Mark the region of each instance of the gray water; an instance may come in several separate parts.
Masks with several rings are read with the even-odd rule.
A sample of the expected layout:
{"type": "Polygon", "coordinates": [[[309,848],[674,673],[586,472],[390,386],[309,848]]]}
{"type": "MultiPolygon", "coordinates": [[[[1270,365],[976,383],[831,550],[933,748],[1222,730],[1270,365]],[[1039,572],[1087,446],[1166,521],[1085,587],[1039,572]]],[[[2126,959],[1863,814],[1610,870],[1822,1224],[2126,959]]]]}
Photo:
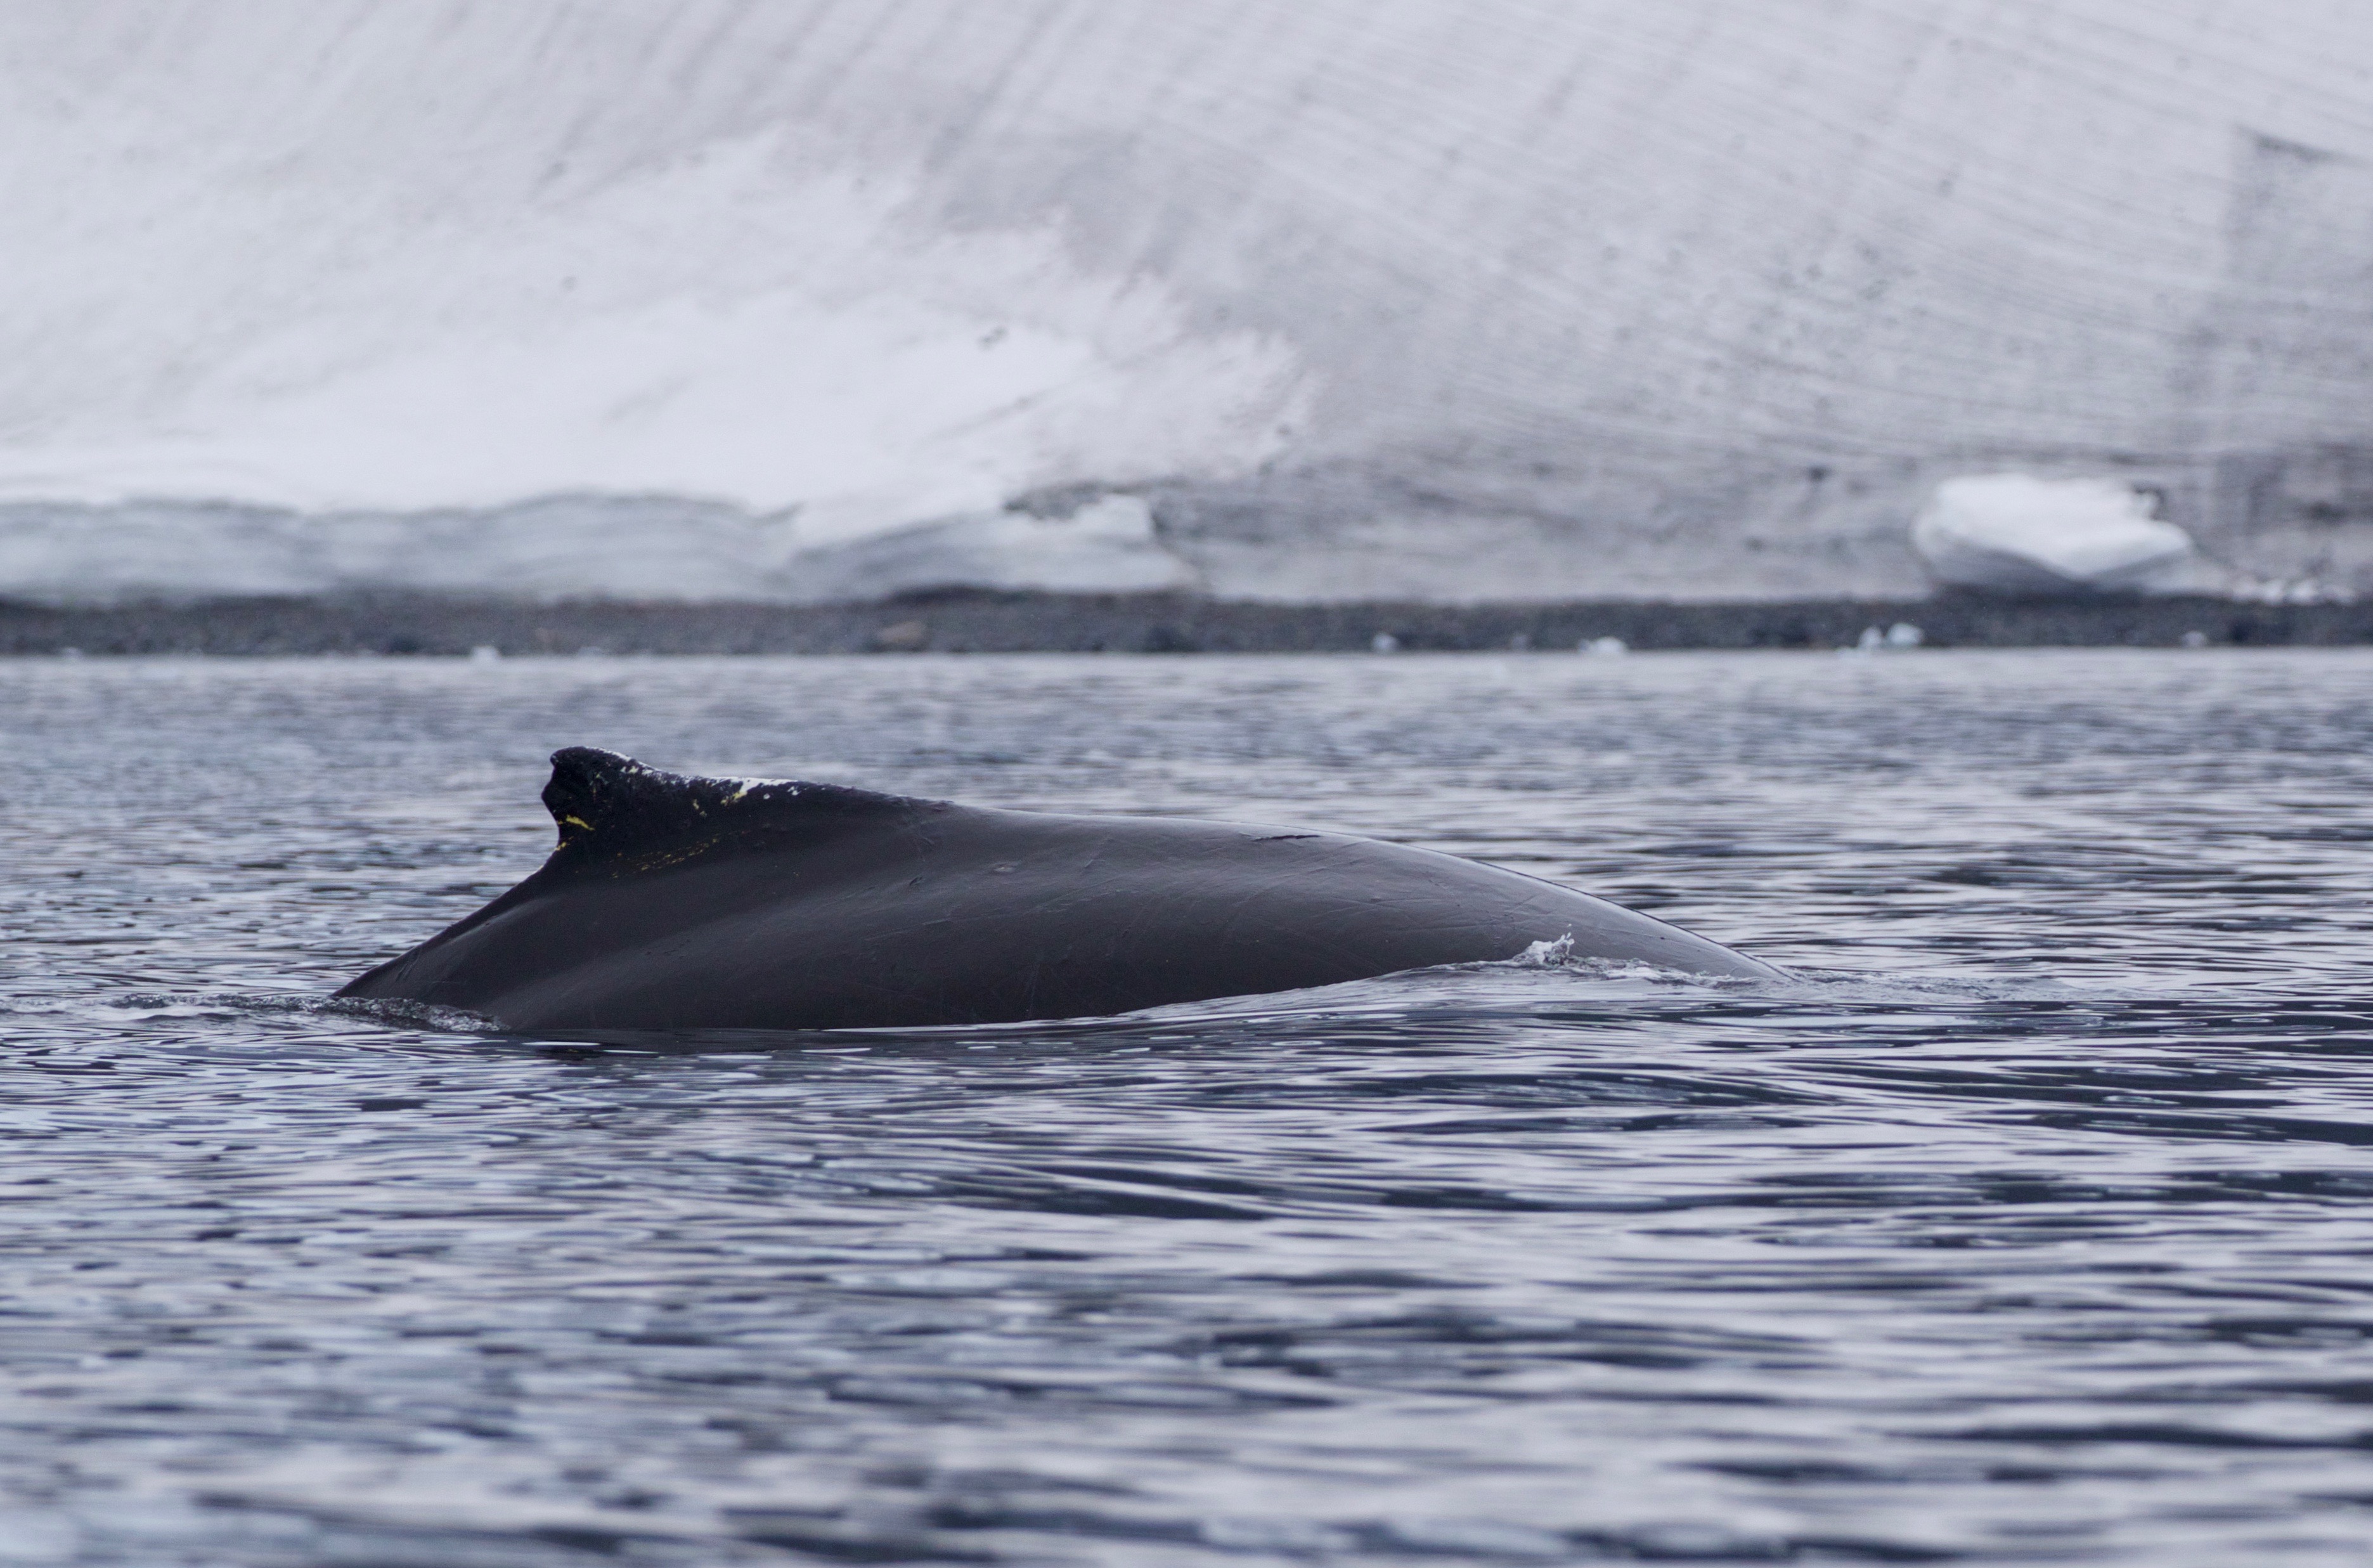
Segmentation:
{"type": "Polygon", "coordinates": [[[1482,657],[14,662],[0,666],[2,963],[0,1563],[425,1565],[972,1561],[1150,1564],[1592,1561],[2346,1563],[2373,1548],[2373,652],[2219,651],[1482,657]],[[1788,965],[1797,979],[1754,987],[1582,967],[1482,967],[1100,1022],[635,1051],[489,1036],[321,1007],[341,980],[464,914],[539,863],[544,754],[597,743],[672,767],[817,778],[991,804],[1241,817],[1397,837],[1572,882],[1788,965]]]}

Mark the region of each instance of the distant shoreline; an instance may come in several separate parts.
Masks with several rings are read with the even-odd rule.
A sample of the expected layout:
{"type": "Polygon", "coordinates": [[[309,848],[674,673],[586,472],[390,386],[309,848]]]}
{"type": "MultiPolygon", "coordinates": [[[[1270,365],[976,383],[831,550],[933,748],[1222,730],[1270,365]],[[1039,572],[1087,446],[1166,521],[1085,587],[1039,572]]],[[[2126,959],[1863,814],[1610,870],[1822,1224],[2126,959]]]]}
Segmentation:
{"type": "Polygon", "coordinates": [[[2193,645],[2329,646],[2373,643],[2373,603],[2270,605],[2204,597],[2001,600],[1955,594],[1924,600],[1682,603],[1627,601],[1460,605],[1409,603],[1263,603],[1174,595],[1075,595],[961,592],[866,604],[825,605],[589,601],[552,603],[410,595],[233,598],[74,606],[0,600],[0,655],[462,656],[489,647],[507,656],[584,653],[684,655],[1073,651],[1166,653],[1368,651],[1384,637],[1401,650],[1572,650],[1587,640],[1613,638],[1635,650],[1852,648],[1870,626],[1917,626],[1925,647],[2179,647],[2193,645]]]}

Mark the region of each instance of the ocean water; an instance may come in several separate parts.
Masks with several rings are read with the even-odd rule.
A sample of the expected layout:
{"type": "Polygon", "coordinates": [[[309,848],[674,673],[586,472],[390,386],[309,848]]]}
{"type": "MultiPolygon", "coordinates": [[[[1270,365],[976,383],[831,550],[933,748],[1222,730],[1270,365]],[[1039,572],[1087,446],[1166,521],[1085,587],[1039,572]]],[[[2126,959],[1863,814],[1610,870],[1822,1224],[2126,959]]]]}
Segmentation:
{"type": "Polygon", "coordinates": [[[1772,655],[13,662],[0,665],[0,1563],[281,1564],[1728,1562],[2360,1563],[2373,1531],[2373,651],[1772,655]],[[1236,816],[1398,837],[1572,882],[1780,962],[1794,978],[1760,987],[1575,967],[1479,967],[1116,1019],[958,1032],[812,1036],[645,1052],[479,1034],[322,1006],[337,983],[473,908],[540,861],[544,754],[580,742],[676,768],[802,776],[1000,805],[1236,816]]]}

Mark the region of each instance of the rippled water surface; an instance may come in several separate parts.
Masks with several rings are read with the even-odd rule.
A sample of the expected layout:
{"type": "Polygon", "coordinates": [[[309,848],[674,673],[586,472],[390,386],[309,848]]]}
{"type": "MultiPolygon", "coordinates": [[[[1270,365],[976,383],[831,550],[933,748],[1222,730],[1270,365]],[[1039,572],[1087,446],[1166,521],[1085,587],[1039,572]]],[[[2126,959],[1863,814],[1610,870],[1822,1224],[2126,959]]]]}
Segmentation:
{"type": "Polygon", "coordinates": [[[2225,651],[1715,656],[0,663],[0,1562],[423,1565],[856,1562],[1195,1563],[1600,1561],[2360,1563],[2373,1529],[2373,653],[2225,651]],[[597,743],[672,767],[817,778],[988,804],[1242,817],[1399,837],[1572,882],[1782,962],[1799,977],[1762,988],[1558,967],[1452,971],[1105,1022],[633,1051],[436,1031],[319,1007],[343,979],[473,908],[541,860],[544,755],[597,743]]]}

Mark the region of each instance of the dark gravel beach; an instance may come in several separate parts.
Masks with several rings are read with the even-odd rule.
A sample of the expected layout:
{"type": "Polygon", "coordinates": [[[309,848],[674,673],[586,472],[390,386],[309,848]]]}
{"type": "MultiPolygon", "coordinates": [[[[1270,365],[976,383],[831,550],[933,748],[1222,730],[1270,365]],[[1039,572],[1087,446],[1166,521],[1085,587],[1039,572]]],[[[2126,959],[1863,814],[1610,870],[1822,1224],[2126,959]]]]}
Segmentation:
{"type": "Polygon", "coordinates": [[[1946,596],[1924,600],[1689,603],[1620,602],[1453,605],[1412,603],[1258,603],[1176,595],[1091,596],[967,592],[864,604],[802,606],[745,603],[479,600],[415,595],[239,598],[76,606],[0,601],[0,654],[457,655],[489,647],[504,654],[730,654],[948,651],[1281,652],[1367,650],[1382,637],[1408,650],[1559,649],[1611,637],[1636,649],[1853,647],[1866,629],[1909,623],[1934,647],[2331,646],[2373,642],[2373,603],[2270,605],[2204,597],[2018,600],[1946,596]]]}

